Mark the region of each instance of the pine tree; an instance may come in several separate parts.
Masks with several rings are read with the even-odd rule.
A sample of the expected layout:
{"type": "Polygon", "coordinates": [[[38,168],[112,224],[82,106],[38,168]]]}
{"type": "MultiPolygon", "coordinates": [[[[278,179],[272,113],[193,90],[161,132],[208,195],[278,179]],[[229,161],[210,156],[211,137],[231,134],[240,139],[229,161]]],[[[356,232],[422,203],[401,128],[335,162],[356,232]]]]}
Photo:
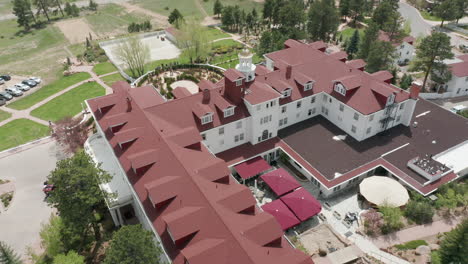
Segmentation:
{"type": "Polygon", "coordinates": [[[375,41],[371,46],[368,56],[366,60],[367,63],[366,70],[371,73],[376,72],[381,70],[385,70],[389,69],[392,64],[395,57],[395,49],[391,43],[386,41],[375,41]]]}
{"type": "Polygon", "coordinates": [[[466,217],[456,228],[451,231],[447,233],[441,243],[441,246],[439,252],[441,259],[442,263],[466,263],[466,260],[468,260],[468,251],[466,250],[468,245],[468,220],[466,217]]]}
{"type": "Polygon", "coordinates": [[[358,55],[359,58],[365,59],[368,57],[371,47],[371,46],[378,38],[379,28],[377,24],[372,22],[371,22],[368,27],[364,32],[364,35],[361,42],[360,43],[358,55]]]}
{"type": "Polygon", "coordinates": [[[213,9],[214,14],[218,16],[219,19],[219,15],[220,16],[222,12],[223,6],[219,0],[216,0],[214,4],[213,9]]]}
{"type": "Polygon", "coordinates": [[[351,0],[340,0],[340,1],[339,5],[340,15],[345,17],[349,16],[349,1],[351,0]]]}
{"type": "Polygon", "coordinates": [[[13,13],[17,17],[17,21],[18,25],[22,26],[26,31],[30,31],[31,25],[35,20],[33,13],[31,9],[31,3],[27,0],[14,0],[13,3],[13,13]]]}
{"type": "Polygon", "coordinates": [[[337,10],[332,1],[328,0],[318,0],[311,4],[308,15],[307,29],[310,36],[313,40],[320,40],[327,41],[330,39],[330,35],[334,34],[337,31],[339,23],[339,16],[337,10]]]}
{"type": "Polygon", "coordinates": [[[434,14],[442,19],[441,23],[441,27],[443,27],[444,22],[456,19],[459,15],[459,11],[458,10],[460,7],[457,1],[459,0],[442,0],[434,10],[434,14]]]}
{"type": "Polygon", "coordinates": [[[346,51],[351,57],[358,51],[359,43],[359,31],[357,30],[355,30],[346,49],[346,51]]]}
{"type": "Polygon", "coordinates": [[[20,258],[13,250],[13,249],[3,242],[0,241],[0,263],[3,264],[21,264],[22,262],[20,258]]]}
{"type": "Polygon", "coordinates": [[[181,23],[183,22],[184,18],[182,14],[177,10],[179,9],[174,9],[171,13],[168,18],[168,22],[173,25],[175,25],[176,28],[179,28],[181,23]]]}

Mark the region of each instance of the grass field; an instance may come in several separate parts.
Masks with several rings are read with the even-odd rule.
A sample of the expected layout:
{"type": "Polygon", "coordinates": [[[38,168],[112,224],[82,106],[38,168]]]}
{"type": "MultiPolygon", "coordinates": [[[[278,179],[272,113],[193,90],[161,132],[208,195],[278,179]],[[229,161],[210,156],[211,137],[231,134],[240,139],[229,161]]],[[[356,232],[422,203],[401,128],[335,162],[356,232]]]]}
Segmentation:
{"type": "MultiPolygon", "coordinates": [[[[222,0],[221,3],[225,6],[232,5],[230,6],[239,5],[239,6],[242,10],[243,9],[247,12],[251,12],[251,11],[254,7],[260,17],[263,6],[263,3],[260,3],[253,0],[222,0]]],[[[208,14],[213,15],[213,8],[215,1],[216,0],[209,0],[205,1],[203,0],[199,0],[208,14]]]]}
{"type": "Polygon", "coordinates": [[[70,86],[79,82],[87,79],[91,77],[88,73],[78,73],[73,75],[62,78],[41,88],[25,97],[18,100],[8,105],[8,107],[18,110],[21,110],[29,108],[35,104],[58,92],[70,86]]]}
{"type": "MultiPolygon", "coordinates": [[[[347,27],[349,28],[345,28],[342,32],[341,30],[338,35],[338,38],[340,34],[341,35],[343,36],[343,42],[347,40],[345,39],[351,38],[354,33],[354,32],[356,29],[347,27]]],[[[361,40],[362,39],[364,35],[364,29],[358,29],[361,40]]]]}
{"type": "MultiPolygon", "coordinates": [[[[171,13],[173,9],[178,9],[185,18],[189,18],[189,17],[197,19],[201,19],[204,17],[201,10],[197,6],[195,2],[196,0],[140,0],[136,0],[135,3],[144,8],[163,15],[167,16],[171,13]]],[[[204,0],[200,0],[201,3],[204,0]]]]}
{"type": "Polygon", "coordinates": [[[101,78],[108,86],[112,86],[112,84],[118,81],[127,81],[119,74],[121,73],[116,73],[114,74],[113,74],[102,77],[101,78]]]}
{"type": "Polygon", "coordinates": [[[11,13],[13,4],[11,0],[0,0],[0,15],[2,14],[6,14],[11,13]]]}
{"type": "Polygon", "coordinates": [[[0,72],[4,72],[27,76],[32,75],[38,76],[45,80],[55,79],[62,66],[58,62],[68,56],[63,47],[69,43],[59,29],[52,25],[47,25],[45,28],[34,30],[26,34],[20,34],[21,28],[18,27],[15,20],[5,20],[0,22],[0,72]]]}
{"type": "Polygon", "coordinates": [[[215,48],[223,46],[229,46],[229,47],[233,46],[237,47],[241,47],[244,45],[234,40],[230,39],[227,39],[218,41],[212,43],[214,49],[215,48]]]}
{"type": "Polygon", "coordinates": [[[10,118],[12,114],[8,112],[0,110],[0,121],[6,120],[6,119],[10,118]]]}
{"type": "Polygon", "coordinates": [[[84,100],[104,95],[105,93],[105,88],[95,82],[90,82],[81,85],[75,88],[60,96],[55,98],[42,106],[31,111],[31,115],[39,118],[45,120],[50,120],[54,122],[64,118],[68,116],[74,116],[79,113],[83,109],[81,104],[84,100]]]}
{"type": "Polygon", "coordinates": [[[95,65],[94,64],[93,70],[97,75],[101,75],[106,74],[108,73],[117,71],[117,69],[112,63],[108,62],[102,62],[104,63],[99,63],[95,65]]]}
{"type": "Polygon", "coordinates": [[[102,35],[117,34],[126,33],[128,25],[133,22],[140,23],[150,18],[139,13],[132,14],[127,12],[124,8],[116,4],[107,4],[105,5],[100,5],[97,12],[85,16],[85,18],[90,25],[93,31],[98,35],[102,35]]]}
{"type": "Polygon", "coordinates": [[[212,41],[218,39],[230,37],[230,35],[221,31],[221,30],[214,28],[208,28],[208,37],[209,41],[212,41]]]}
{"type": "Polygon", "coordinates": [[[0,141],[0,151],[14,147],[45,136],[49,135],[49,128],[46,126],[35,122],[28,119],[16,119],[0,127],[0,134],[3,140],[0,141]]]}
{"type": "Polygon", "coordinates": [[[442,21],[442,19],[436,16],[435,16],[424,10],[419,10],[420,13],[424,19],[434,21],[442,21]]]}

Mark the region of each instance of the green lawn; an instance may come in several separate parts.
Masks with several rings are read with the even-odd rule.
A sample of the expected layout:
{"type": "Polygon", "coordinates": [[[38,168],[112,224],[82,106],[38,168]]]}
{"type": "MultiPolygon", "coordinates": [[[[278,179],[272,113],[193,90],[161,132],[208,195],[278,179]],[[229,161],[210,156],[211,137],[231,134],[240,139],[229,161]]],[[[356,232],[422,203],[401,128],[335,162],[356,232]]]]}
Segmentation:
{"type": "Polygon", "coordinates": [[[443,21],[440,18],[435,16],[424,10],[419,10],[419,11],[424,19],[434,21],[443,21]]]}
{"type": "Polygon", "coordinates": [[[0,14],[7,14],[11,12],[12,11],[12,7],[13,5],[11,0],[0,0],[0,14]]]}
{"type": "Polygon", "coordinates": [[[108,86],[112,86],[112,84],[118,81],[127,81],[119,74],[121,73],[116,73],[114,74],[113,74],[102,77],[101,78],[108,86]]]}
{"type": "Polygon", "coordinates": [[[414,240],[406,243],[402,244],[395,245],[396,248],[400,250],[416,249],[418,246],[423,245],[428,245],[428,243],[424,240],[414,240]]]}
{"type": "Polygon", "coordinates": [[[240,43],[234,40],[230,39],[227,39],[218,41],[212,43],[213,48],[221,47],[222,46],[226,46],[230,47],[232,46],[241,48],[243,45],[240,43]]]}
{"type": "Polygon", "coordinates": [[[11,117],[12,115],[11,113],[4,111],[0,110],[0,121],[6,120],[7,119],[11,117]]]}
{"type": "Polygon", "coordinates": [[[57,73],[62,67],[58,62],[68,56],[63,48],[69,43],[59,29],[52,24],[50,24],[41,29],[34,29],[30,32],[26,34],[22,33],[22,28],[18,27],[15,19],[0,21],[0,72],[4,72],[26,76],[31,75],[36,75],[46,80],[56,79],[57,73]]]}
{"type": "Polygon", "coordinates": [[[18,110],[21,110],[29,108],[37,103],[58,92],[70,86],[79,82],[90,78],[91,76],[87,73],[79,73],[69,76],[65,76],[60,79],[41,88],[25,97],[22,98],[8,105],[8,107],[18,110]]]}
{"type": "Polygon", "coordinates": [[[106,74],[108,73],[117,71],[117,68],[110,62],[102,62],[104,63],[99,63],[95,65],[94,64],[93,70],[97,75],[101,75],[106,74]]]}
{"type": "Polygon", "coordinates": [[[100,96],[105,95],[105,88],[95,82],[90,82],[81,85],[54,99],[42,106],[31,111],[31,115],[39,118],[45,120],[50,120],[54,122],[62,119],[68,116],[74,116],[79,113],[83,109],[81,104],[84,100],[100,96]]]}
{"type": "MultiPolygon", "coordinates": [[[[136,0],[135,3],[144,8],[163,15],[167,16],[171,13],[173,9],[178,9],[186,19],[190,17],[197,19],[201,19],[204,17],[201,11],[197,6],[195,2],[197,0],[136,0]]],[[[201,3],[204,0],[200,0],[201,3]]]]}
{"type": "MultiPolygon", "coordinates": [[[[343,37],[343,42],[347,40],[345,39],[351,38],[354,33],[354,31],[357,29],[347,27],[343,30],[339,32],[338,37],[339,39],[339,35],[342,35],[343,37]]],[[[361,40],[362,39],[364,35],[364,29],[358,29],[361,40]]]]}
{"type": "Polygon", "coordinates": [[[127,28],[129,24],[133,22],[140,23],[150,18],[146,16],[139,13],[129,13],[122,7],[116,4],[107,4],[105,5],[100,5],[97,12],[90,14],[84,17],[90,25],[94,32],[99,35],[105,35],[113,33],[123,33],[127,32],[127,28]]]}
{"type": "Polygon", "coordinates": [[[74,56],[77,56],[83,54],[86,50],[85,43],[79,43],[77,44],[73,44],[68,46],[68,48],[74,56]]]}
{"type": "Polygon", "coordinates": [[[209,41],[212,41],[218,39],[230,37],[230,35],[218,29],[209,27],[211,28],[208,28],[208,37],[209,41]]]}
{"type": "MultiPolygon", "coordinates": [[[[263,4],[253,0],[222,0],[221,3],[225,6],[231,5],[229,6],[239,5],[241,9],[243,9],[247,12],[251,12],[251,10],[255,7],[259,17],[261,16],[261,13],[263,8],[263,4]]],[[[199,0],[208,14],[213,15],[213,8],[215,0],[199,0]]]]}
{"type": "Polygon", "coordinates": [[[16,119],[0,127],[0,134],[3,140],[0,141],[0,151],[14,147],[45,136],[49,135],[49,128],[46,126],[35,122],[28,119],[16,119]]]}

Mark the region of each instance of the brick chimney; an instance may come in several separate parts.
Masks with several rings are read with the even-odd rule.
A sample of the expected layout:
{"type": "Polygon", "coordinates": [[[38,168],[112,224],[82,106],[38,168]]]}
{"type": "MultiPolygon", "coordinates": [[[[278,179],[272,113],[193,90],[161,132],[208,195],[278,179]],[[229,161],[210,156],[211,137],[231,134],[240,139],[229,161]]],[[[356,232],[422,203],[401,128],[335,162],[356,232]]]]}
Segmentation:
{"type": "Polygon", "coordinates": [[[416,100],[418,99],[419,95],[422,86],[419,82],[413,81],[410,88],[410,98],[416,100]]]}
{"type": "Polygon", "coordinates": [[[291,77],[292,73],[292,67],[291,65],[287,65],[286,68],[286,72],[285,76],[287,80],[288,78],[288,81],[291,77]]]}
{"type": "Polygon", "coordinates": [[[131,104],[132,99],[129,97],[126,98],[127,106],[127,112],[131,112],[132,110],[132,102],[131,104]]]}
{"type": "Polygon", "coordinates": [[[238,87],[236,84],[236,80],[232,81],[228,78],[225,78],[225,88],[224,95],[235,104],[239,104],[243,102],[243,98],[245,93],[244,88],[245,90],[245,79],[242,79],[241,83],[238,87]]]}
{"type": "Polygon", "coordinates": [[[208,104],[210,101],[210,91],[209,89],[205,89],[202,91],[203,95],[202,103],[204,104],[208,104]]]}

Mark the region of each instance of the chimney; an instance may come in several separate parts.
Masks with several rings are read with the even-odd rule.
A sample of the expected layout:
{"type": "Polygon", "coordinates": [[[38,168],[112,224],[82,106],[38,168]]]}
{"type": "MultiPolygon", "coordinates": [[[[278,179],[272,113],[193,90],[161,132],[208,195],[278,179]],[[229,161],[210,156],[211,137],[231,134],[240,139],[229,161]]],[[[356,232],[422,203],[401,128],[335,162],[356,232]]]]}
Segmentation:
{"type": "Polygon", "coordinates": [[[202,103],[204,104],[208,104],[210,100],[210,91],[209,89],[205,89],[202,91],[203,95],[202,103]]]}
{"type": "Polygon", "coordinates": [[[418,99],[421,88],[422,85],[418,82],[414,81],[415,82],[412,82],[410,89],[410,98],[416,100],[418,99]]]}
{"type": "Polygon", "coordinates": [[[245,86],[243,79],[242,82],[239,86],[237,84],[236,86],[236,81],[232,81],[228,79],[230,78],[225,77],[225,87],[224,96],[230,100],[236,105],[243,102],[245,86]]]}
{"type": "Polygon", "coordinates": [[[291,77],[292,73],[292,67],[291,65],[287,65],[286,68],[286,72],[285,76],[287,80],[288,78],[288,81],[291,77]]]}
{"type": "Polygon", "coordinates": [[[131,101],[132,101],[130,97],[128,97],[126,98],[127,104],[127,112],[131,112],[132,110],[132,106],[131,101]]]}

